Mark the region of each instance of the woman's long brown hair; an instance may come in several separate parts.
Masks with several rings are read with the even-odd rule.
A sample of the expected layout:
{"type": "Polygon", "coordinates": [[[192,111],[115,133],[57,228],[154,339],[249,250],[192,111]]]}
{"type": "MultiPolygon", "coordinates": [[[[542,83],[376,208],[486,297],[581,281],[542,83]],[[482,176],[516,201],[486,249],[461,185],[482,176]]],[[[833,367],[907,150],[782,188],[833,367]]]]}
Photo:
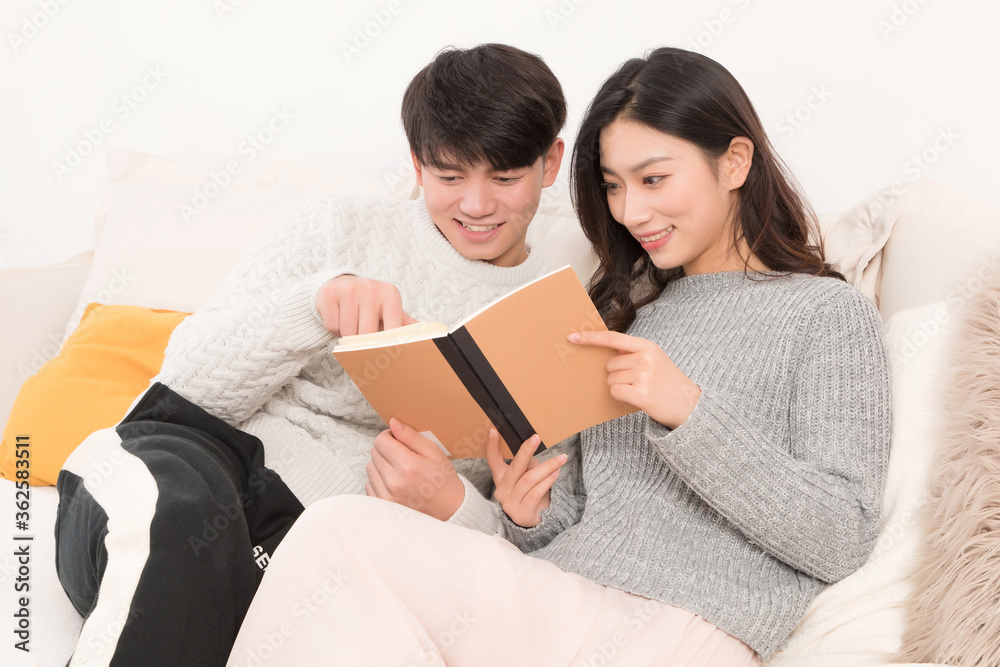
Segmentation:
{"type": "Polygon", "coordinates": [[[749,253],[744,259],[744,271],[755,256],[771,271],[843,278],[825,259],[815,215],[796,188],[792,177],[775,152],[745,91],[725,68],[706,56],[676,48],[659,48],[644,59],[630,59],[604,83],[587,111],[572,152],[573,202],[585,233],[601,262],[591,281],[590,295],[610,330],[623,331],[633,322],[638,308],[655,300],[671,280],[684,275],[681,267],[659,270],[635,238],[611,216],[603,188],[599,148],[600,132],[618,118],[631,120],[698,145],[712,166],[728,149],[734,137],[747,137],[755,147],[748,176],[738,192],[733,241],[735,248],[744,240],[749,253]]]}

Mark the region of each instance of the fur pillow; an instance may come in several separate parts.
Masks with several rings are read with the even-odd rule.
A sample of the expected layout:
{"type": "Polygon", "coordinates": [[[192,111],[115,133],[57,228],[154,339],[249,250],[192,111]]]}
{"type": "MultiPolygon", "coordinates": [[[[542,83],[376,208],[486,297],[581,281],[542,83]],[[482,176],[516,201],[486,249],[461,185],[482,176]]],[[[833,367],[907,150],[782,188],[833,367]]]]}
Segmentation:
{"type": "Polygon", "coordinates": [[[966,304],[957,333],[952,382],[947,398],[945,432],[933,473],[925,525],[926,544],[913,576],[914,590],[907,604],[908,626],[898,658],[902,661],[945,663],[960,667],[1000,666],[1000,276],[994,275],[986,286],[966,304]]]}

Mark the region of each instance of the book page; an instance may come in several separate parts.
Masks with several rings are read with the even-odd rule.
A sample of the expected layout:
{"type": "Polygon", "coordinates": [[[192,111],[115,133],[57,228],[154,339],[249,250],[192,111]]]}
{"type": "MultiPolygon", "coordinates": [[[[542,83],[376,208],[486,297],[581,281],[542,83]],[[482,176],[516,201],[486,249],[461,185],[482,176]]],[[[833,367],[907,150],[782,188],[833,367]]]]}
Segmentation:
{"type": "Polygon", "coordinates": [[[368,349],[397,345],[407,342],[432,338],[448,334],[448,330],[444,325],[438,322],[417,322],[417,323],[377,332],[340,337],[335,344],[334,352],[350,350],[368,349]]]}

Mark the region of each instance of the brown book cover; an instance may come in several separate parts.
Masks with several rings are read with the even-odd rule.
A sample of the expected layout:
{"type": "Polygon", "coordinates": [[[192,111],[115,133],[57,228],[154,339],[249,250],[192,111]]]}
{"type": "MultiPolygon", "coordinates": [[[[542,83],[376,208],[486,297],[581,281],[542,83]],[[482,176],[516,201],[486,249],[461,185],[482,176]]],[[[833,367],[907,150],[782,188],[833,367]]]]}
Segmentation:
{"type": "Polygon", "coordinates": [[[450,331],[440,323],[421,323],[384,332],[342,338],[332,352],[383,420],[395,417],[431,438],[452,458],[484,457],[488,430],[494,425],[501,435],[504,455],[509,459],[525,439],[538,432],[544,445],[552,445],[586,428],[637,411],[635,407],[612,398],[607,383],[606,362],[618,352],[605,348],[574,345],[565,338],[571,331],[607,329],[574,271],[567,266],[525,285],[469,317],[450,331]]]}

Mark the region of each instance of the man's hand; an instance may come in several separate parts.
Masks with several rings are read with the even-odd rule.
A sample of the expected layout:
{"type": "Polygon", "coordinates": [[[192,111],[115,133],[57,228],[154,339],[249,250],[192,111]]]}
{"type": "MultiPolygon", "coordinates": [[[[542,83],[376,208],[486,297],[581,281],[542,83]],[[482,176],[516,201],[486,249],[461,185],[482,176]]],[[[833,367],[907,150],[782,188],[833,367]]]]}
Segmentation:
{"type": "Polygon", "coordinates": [[[537,526],[541,521],[541,512],[549,507],[551,499],[551,488],[559,474],[559,469],[569,458],[564,453],[542,462],[533,456],[541,440],[537,434],[528,439],[520,448],[509,466],[505,463],[500,453],[498,432],[491,428],[487,444],[487,461],[491,469],[495,485],[494,495],[513,522],[525,528],[537,526]]]}
{"type": "Polygon", "coordinates": [[[367,495],[393,501],[444,521],[448,520],[462,504],[465,494],[465,487],[452,463],[435,443],[393,417],[390,421],[390,430],[384,431],[377,436],[371,452],[371,459],[366,468],[369,480],[365,487],[367,495]]]}
{"type": "Polygon", "coordinates": [[[392,284],[345,274],[326,282],[318,291],[315,305],[327,330],[336,336],[342,336],[378,332],[417,322],[403,310],[401,297],[397,288],[392,284]]]}

